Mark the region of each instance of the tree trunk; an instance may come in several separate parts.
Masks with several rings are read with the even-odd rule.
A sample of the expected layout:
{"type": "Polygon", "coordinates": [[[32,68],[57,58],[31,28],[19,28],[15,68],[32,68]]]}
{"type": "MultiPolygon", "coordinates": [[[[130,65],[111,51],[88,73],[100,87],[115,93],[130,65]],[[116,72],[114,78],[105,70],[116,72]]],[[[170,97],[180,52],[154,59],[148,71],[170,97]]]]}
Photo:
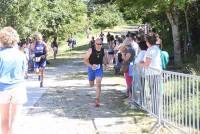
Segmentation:
{"type": "Polygon", "coordinates": [[[176,67],[180,67],[182,65],[181,52],[180,38],[179,27],[179,20],[178,12],[175,7],[171,12],[168,12],[166,13],[170,23],[171,24],[172,32],[174,47],[174,64],[176,67]]]}
{"type": "MultiPolygon", "coordinates": [[[[184,10],[185,17],[186,27],[186,43],[184,45],[184,55],[187,56],[185,55],[189,52],[188,49],[188,45],[190,42],[190,46],[191,44],[192,46],[191,37],[189,26],[188,16],[188,12],[189,4],[188,6],[186,2],[184,10]]],[[[192,47],[191,45],[190,47],[192,47]]]]}

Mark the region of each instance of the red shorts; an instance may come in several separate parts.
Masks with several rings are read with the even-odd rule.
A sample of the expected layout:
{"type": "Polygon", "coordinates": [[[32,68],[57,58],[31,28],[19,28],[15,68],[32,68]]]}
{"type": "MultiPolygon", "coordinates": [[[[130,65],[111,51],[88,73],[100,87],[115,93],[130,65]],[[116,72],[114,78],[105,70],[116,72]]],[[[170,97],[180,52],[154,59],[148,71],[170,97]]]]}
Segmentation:
{"type": "Polygon", "coordinates": [[[129,76],[128,72],[126,73],[124,73],[125,81],[126,79],[127,88],[130,89],[131,89],[132,82],[132,78],[133,77],[129,76]]]}

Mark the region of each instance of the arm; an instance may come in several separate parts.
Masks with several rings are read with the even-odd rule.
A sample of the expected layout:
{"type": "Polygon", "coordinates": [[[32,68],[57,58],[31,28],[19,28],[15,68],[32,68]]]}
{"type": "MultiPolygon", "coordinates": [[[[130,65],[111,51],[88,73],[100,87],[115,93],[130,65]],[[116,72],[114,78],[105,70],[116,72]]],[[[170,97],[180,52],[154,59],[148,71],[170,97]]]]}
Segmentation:
{"type": "Polygon", "coordinates": [[[105,66],[109,63],[108,56],[108,52],[104,50],[104,57],[103,62],[105,66]]]}
{"type": "Polygon", "coordinates": [[[92,66],[89,62],[89,58],[92,52],[92,49],[90,47],[84,57],[84,64],[89,67],[93,67],[92,66]]]}
{"type": "Polygon", "coordinates": [[[140,61],[140,66],[142,67],[146,67],[150,65],[152,60],[151,58],[147,57],[145,63],[144,61],[140,61]]]}
{"type": "Polygon", "coordinates": [[[34,43],[31,43],[30,49],[32,50],[30,51],[34,53],[35,49],[35,43],[37,42],[32,42],[34,43]]]}
{"type": "Polygon", "coordinates": [[[123,53],[122,52],[122,57],[123,61],[128,61],[130,59],[131,55],[130,53],[125,53],[127,54],[123,53]]]}
{"type": "Polygon", "coordinates": [[[48,51],[47,46],[47,45],[48,44],[44,43],[45,48],[45,52],[46,52],[43,56],[42,54],[42,58],[46,58],[47,56],[48,51]]]}

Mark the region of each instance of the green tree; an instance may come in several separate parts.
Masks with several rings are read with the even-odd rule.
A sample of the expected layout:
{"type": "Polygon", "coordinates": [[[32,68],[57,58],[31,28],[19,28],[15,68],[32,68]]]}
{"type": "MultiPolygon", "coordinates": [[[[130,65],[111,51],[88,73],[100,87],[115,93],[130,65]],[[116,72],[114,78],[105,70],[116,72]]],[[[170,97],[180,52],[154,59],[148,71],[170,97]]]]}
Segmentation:
{"type": "Polygon", "coordinates": [[[192,2],[189,0],[182,0],[178,1],[172,0],[117,0],[118,5],[122,8],[124,7],[122,6],[131,7],[127,10],[135,9],[136,11],[135,15],[136,14],[140,17],[146,18],[145,17],[145,15],[149,14],[149,12],[160,13],[164,12],[168,19],[171,25],[173,41],[174,52],[174,61],[175,65],[181,65],[182,63],[181,52],[180,33],[179,24],[180,26],[180,11],[185,7],[185,3],[192,2]]]}
{"type": "Polygon", "coordinates": [[[49,36],[53,35],[54,36],[61,36],[64,38],[65,35],[67,35],[75,33],[79,31],[83,30],[83,29],[87,23],[86,22],[86,5],[82,2],[79,0],[67,0],[69,1],[63,0],[49,0],[48,2],[47,0],[47,5],[43,6],[45,7],[43,8],[47,10],[41,15],[44,17],[43,21],[46,25],[47,26],[43,29],[43,33],[44,32],[49,36]]]}
{"type": "Polygon", "coordinates": [[[92,13],[90,17],[95,27],[98,28],[105,29],[107,27],[113,27],[121,23],[123,23],[123,19],[122,15],[116,7],[115,5],[104,6],[100,5],[98,6],[96,6],[94,12],[92,13]]]}
{"type": "Polygon", "coordinates": [[[39,0],[1,0],[0,5],[2,7],[0,10],[0,23],[1,21],[0,27],[8,26],[12,26],[17,29],[17,30],[22,38],[26,38],[29,35],[33,34],[34,31],[38,31],[43,33],[47,36],[53,36],[51,35],[59,36],[63,38],[68,35],[83,30],[83,29],[87,23],[86,19],[87,19],[86,13],[87,9],[85,4],[80,0],[45,0],[47,1],[39,0]]]}

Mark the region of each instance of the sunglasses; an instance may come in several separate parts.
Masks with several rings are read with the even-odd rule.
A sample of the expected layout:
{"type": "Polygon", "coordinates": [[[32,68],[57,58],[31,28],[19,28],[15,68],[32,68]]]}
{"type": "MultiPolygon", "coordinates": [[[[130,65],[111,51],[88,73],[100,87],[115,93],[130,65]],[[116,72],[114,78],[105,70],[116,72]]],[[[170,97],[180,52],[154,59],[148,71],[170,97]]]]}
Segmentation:
{"type": "Polygon", "coordinates": [[[103,44],[96,43],[96,45],[101,45],[103,44]]]}

